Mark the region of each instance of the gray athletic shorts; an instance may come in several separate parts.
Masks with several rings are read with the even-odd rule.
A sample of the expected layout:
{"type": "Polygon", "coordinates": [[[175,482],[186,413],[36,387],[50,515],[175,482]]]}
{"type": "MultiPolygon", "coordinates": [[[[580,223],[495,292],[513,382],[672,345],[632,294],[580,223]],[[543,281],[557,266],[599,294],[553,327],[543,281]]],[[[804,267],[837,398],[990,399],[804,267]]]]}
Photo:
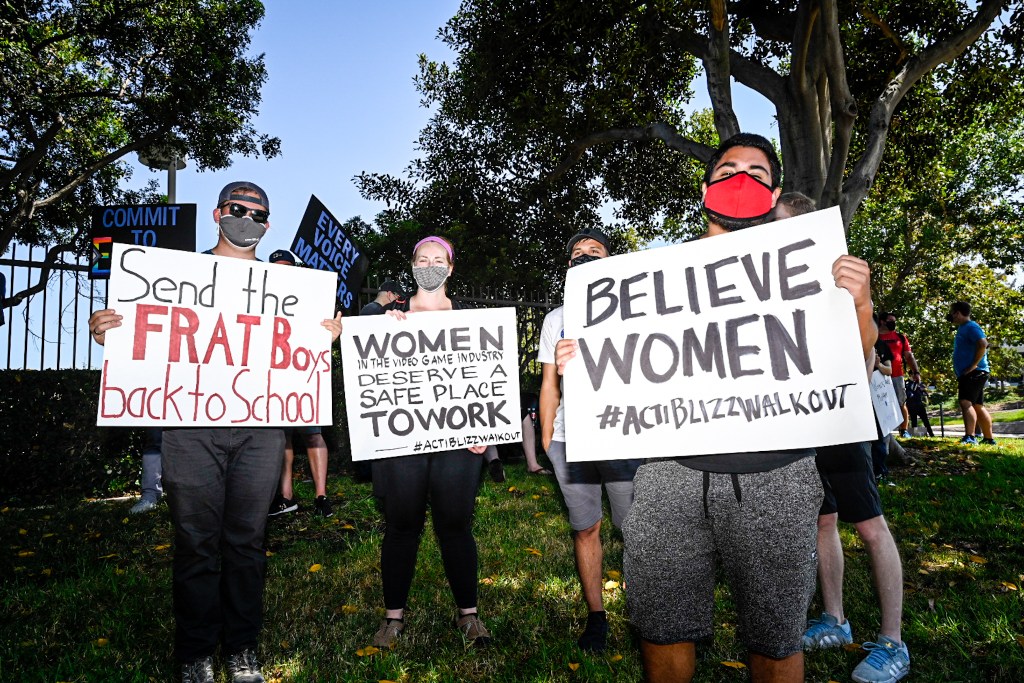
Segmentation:
{"type": "Polygon", "coordinates": [[[602,519],[602,484],[607,492],[611,510],[613,524],[620,528],[633,501],[633,478],[641,460],[614,460],[567,463],[565,453],[565,442],[553,441],[547,453],[568,510],[571,528],[576,531],[588,529],[602,519]]]}
{"type": "Polygon", "coordinates": [[[906,402],[907,398],[906,393],[905,380],[905,376],[901,376],[897,377],[891,377],[899,406],[903,406],[906,402]]]}
{"type": "Polygon", "coordinates": [[[740,637],[750,651],[772,658],[783,658],[801,651],[801,640],[816,579],[816,523],[823,496],[821,482],[812,457],[807,457],[772,471],[749,474],[708,474],[709,488],[704,494],[704,473],[671,461],[653,461],[640,466],[635,478],[635,501],[623,525],[626,596],[630,618],[644,640],[661,645],[702,640],[712,637],[716,563],[724,570],[737,609],[740,637]],[[732,477],[738,482],[738,495],[732,477]]]}

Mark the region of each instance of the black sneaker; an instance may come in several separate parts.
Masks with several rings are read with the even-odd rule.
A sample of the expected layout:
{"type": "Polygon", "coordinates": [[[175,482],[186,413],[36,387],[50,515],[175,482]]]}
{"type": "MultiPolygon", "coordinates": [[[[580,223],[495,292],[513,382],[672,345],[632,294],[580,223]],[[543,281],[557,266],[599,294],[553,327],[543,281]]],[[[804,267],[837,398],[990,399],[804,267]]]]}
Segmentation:
{"type": "Polygon", "coordinates": [[[984,445],[996,445],[996,440],[993,438],[982,438],[977,442],[984,445]]]}
{"type": "Polygon", "coordinates": [[[506,478],[503,465],[500,459],[496,459],[488,462],[488,467],[489,473],[493,481],[497,483],[503,483],[506,478]]]}
{"type": "Polygon", "coordinates": [[[227,673],[233,683],[265,683],[265,680],[260,671],[260,667],[256,657],[255,651],[251,649],[247,649],[227,657],[227,673]]]}
{"type": "Polygon", "coordinates": [[[603,651],[606,646],[607,634],[609,629],[606,612],[602,611],[588,613],[587,623],[585,628],[578,640],[578,646],[584,651],[597,653],[603,651]]]}
{"type": "Polygon", "coordinates": [[[268,516],[271,517],[286,513],[295,512],[298,508],[298,503],[293,499],[286,498],[278,494],[275,498],[269,511],[268,516]]]}
{"type": "Polygon", "coordinates": [[[212,655],[189,663],[182,664],[181,669],[181,673],[182,683],[214,683],[213,660],[212,655]]]}
{"type": "Polygon", "coordinates": [[[333,509],[329,499],[325,496],[317,496],[314,501],[313,508],[314,506],[314,513],[325,518],[329,518],[333,516],[333,509]]]}

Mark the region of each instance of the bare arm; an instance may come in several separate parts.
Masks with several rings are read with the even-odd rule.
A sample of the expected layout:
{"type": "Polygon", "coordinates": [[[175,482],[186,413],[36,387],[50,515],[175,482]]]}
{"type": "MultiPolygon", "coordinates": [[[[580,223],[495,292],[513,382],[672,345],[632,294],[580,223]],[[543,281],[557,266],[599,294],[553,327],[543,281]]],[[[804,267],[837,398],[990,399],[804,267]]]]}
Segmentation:
{"type": "Polygon", "coordinates": [[[842,255],[834,262],[832,270],[836,286],[847,289],[853,297],[856,311],[863,353],[866,360],[873,351],[873,347],[878,338],[878,331],[872,316],[873,307],[870,292],[870,268],[866,261],[849,255],[842,255]]]}
{"type": "Polygon", "coordinates": [[[988,342],[986,338],[982,338],[977,341],[976,346],[975,358],[971,366],[965,371],[968,373],[975,370],[985,354],[988,346],[988,342]]]}
{"type": "Polygon", "coordinates": [[[539,398],[539,413],[541,428],[542,445],[545,451],[549,450],[554,430],[554,422],[561,396],[559,377],[556,364],[542,363],[542,383],[539,398]]]}

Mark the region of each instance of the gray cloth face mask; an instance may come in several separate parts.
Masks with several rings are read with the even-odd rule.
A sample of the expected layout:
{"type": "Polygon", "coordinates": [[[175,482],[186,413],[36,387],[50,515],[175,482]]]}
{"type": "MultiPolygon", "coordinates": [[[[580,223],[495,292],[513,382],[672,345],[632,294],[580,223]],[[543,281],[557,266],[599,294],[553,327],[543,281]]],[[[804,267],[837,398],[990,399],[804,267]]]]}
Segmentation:
{"type": "Polygon", "coordinates": [[[443,286],[449,275],[448,266],[436,266],[414,267],[412,269],[413,277],[418,287],[427,292],[432,293],[438,290],[443,286]]]}
{"type": "Polygon", "coordinates": [[[265,224],[257,223],[247,216],[241,218],[229,215],[220,217],[219,223],[220,231],[229,242],[237,248],[245,250],[254,249],[265,234],[267,229],[265,224]]]}

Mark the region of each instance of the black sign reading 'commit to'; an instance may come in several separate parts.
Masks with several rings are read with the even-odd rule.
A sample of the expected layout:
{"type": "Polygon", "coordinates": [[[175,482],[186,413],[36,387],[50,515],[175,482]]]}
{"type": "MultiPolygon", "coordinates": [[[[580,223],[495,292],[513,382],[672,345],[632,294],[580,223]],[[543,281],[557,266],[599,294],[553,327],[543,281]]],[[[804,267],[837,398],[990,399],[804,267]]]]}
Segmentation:
{"type": "Polygon", "coordinates": [[[94,206],[90,234],[92,253],[89,279],[106,279],[110,276],[112,243],[118,243],[194,252],[196,247],[196,228],[197,206],[193,204],[151,204],[143,205],[94,206]]]}
{"type": "Polygon", "coordinates": [[[368,268],[369,260],[343,224],[313,195],[311,198],[295,236],[291,249],[293,253],[311,268],[335,272],[338,276],[336,298],[340,307],[348,312],[354,311],[358,304],[358,293],[368,268]]]}

